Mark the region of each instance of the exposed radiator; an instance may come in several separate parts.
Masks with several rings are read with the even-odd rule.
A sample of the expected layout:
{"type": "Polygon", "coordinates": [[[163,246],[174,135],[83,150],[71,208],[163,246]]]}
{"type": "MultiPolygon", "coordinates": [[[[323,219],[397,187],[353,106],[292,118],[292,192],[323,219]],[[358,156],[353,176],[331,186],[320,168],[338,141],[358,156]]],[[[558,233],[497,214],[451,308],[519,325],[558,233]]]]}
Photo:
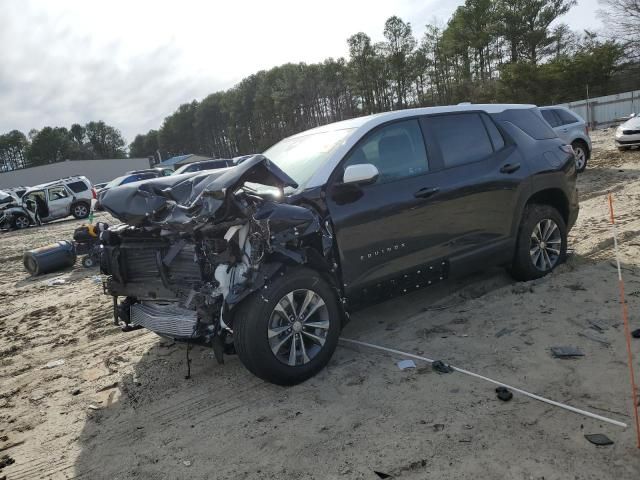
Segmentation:
{"type": "Polygon", "coordinates": [[[195,311],[183,308],[175,303],[166,303],[146,302],[133,304],[130,309],[130,317],[132,325],[138,325],[161,335],[177,338],[189,338],[194,336],[197,323],[197,315],[195,311]]]}

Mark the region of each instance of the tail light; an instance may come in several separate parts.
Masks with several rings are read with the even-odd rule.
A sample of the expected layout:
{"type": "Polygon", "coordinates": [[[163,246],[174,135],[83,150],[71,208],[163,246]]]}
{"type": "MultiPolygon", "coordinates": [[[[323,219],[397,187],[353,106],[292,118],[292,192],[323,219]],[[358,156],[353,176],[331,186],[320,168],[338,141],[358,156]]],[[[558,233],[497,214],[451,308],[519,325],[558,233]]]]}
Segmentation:
{"type": "Polygon", "coordinates": [[[97,199],[97,194],[95,188],[92,187],[92,197],[93,199],[97,199]]]}
{"type": "Polygon", "coordinates": [[[568,145],[564,144],[566,145],[561,145],[559,148],[564,152],[570,155],[574,155],[574,151],[571,145],[568,145]]]}

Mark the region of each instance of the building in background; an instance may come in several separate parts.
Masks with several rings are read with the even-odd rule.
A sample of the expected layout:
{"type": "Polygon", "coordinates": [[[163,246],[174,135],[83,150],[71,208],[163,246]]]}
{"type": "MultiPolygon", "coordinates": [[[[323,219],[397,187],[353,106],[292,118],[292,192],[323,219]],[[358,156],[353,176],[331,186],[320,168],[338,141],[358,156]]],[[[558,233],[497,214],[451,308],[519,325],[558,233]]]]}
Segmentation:
{"type": "Polygon", "coordinates": [[[91,160],[68,160],[51,164],[20,169],[0,173],[0,189],[24,185],[28,186],[40,184],[75,175],[82,175],[87,177],[93,184],[107,182],[129,171],[150,168],[150,159],[144,158],[105,159],[91,160]]]}

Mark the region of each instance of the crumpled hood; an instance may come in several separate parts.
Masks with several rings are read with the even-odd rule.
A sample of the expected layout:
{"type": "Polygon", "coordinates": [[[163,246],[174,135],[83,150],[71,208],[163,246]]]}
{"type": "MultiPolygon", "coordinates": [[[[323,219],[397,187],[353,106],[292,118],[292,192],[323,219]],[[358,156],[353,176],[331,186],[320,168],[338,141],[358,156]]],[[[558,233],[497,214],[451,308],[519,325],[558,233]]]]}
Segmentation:
{"type": "Polygon", "coordinates": [[[263,155],[255,155],[236,166],[208,172],[196,172],[147,180],[123,185],[109,189],[100,196],[100,201],[104,209],[117,219],[132,226],[162,226],[167,228],[188,231],[203,223],[211,220],[215,222],[224,220],[226,209],[222,208],[227,203],[228,197],[246,182],[251,182],[281,188],[288,186],[296,188],[297,184],[278,167],[263,155]]]}

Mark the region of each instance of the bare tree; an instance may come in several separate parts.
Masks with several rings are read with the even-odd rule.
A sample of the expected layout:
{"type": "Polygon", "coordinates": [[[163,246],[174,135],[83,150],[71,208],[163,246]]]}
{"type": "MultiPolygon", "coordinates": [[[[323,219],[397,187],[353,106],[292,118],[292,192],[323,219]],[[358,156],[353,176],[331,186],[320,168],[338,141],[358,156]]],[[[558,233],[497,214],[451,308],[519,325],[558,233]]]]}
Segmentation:
{"type": "Polygon", "coordinates": [[[600,10],[600,13],[611,37],[624,44],[627,48],[630,56],[636,57],[640,57],[640,0],[600,0],[600,3],[606,6],[607,10],[600,10]]]}

